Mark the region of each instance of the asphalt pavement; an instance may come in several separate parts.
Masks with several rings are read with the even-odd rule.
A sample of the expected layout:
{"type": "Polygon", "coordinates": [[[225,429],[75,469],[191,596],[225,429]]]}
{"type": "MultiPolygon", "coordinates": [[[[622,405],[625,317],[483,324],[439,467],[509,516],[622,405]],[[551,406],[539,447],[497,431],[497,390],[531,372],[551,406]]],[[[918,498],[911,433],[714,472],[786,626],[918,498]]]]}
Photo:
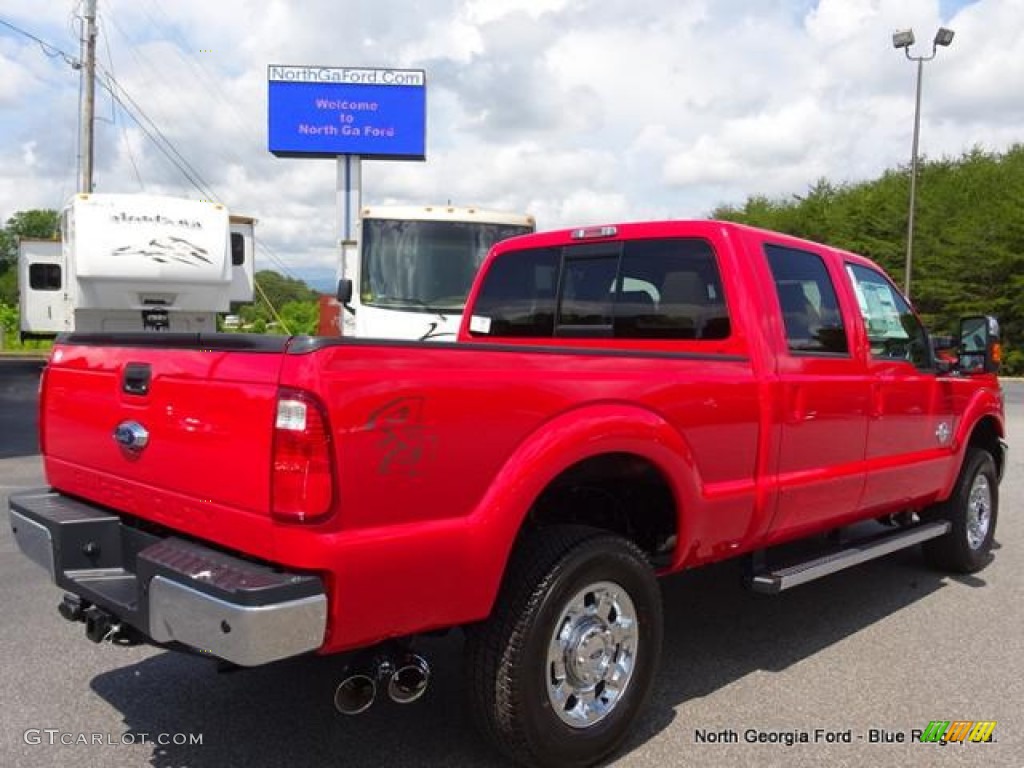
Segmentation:
{"type": "MultiPolygon", "coordinates": [[[[1011,452],[1002,498],[994,562],[974,577],[951,577],[928,570],[917,550],[906,551],[769,598],[742,589],[738,562],[726,563],[665,579],[666,637],[654,698],[629,743],[611,764],[619,767],[716,766],[1024,766],[1024,622],[1020,606],[1024,588],[1024,382],[1006,384],[1011,452]],[[934,720],[996,721],[992,744],[912,744],[910,736],[934,720]]],[[[343,659],[302,659],[255,670],[221,674],[211,660],[155,650],[94,645],[56,613],[61,591],[16,550],[7,525],[0,526],[0,645],[6,657],[0,673],[0,766],[154,766],[158,768],[243,766],[506,766],[472,728],[463,689],[460,632],[426,640],[417,647],[432,662],[433,680],[422,701],[402,706],[384,701],[355,719],[336,714],[330,704],[343,659]]],[[[34,431],[37,364],[0,361],[0,507],[10,492],[43,483],[34,431]]]]}

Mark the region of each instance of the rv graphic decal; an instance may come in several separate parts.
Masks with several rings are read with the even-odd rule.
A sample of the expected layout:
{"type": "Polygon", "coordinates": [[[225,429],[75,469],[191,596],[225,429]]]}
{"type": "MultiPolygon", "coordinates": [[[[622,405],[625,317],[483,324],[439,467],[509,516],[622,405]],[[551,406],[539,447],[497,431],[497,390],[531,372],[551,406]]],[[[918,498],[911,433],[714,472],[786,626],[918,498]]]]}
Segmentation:
{"type": "Polygon", "coordinates": [[[140,256],[162,264],[179,263],[194,267],[200,266],[200,262],[207,264],[213,264],[207,250],[182,238],[170,236],[150,240],[147,245],[129,245],[118,247],[111,252],[113,256],[140,256]]]}

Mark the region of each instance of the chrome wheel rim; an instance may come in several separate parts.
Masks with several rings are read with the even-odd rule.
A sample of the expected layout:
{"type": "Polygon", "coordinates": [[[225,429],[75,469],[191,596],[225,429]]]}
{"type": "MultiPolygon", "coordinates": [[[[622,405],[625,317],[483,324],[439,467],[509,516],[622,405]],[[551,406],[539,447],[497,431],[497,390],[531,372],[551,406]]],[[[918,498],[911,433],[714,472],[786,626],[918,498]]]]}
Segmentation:
{"type": "Polygon", "coordinates": [[[969,494],[966,518],[966,528],[968,544],[972,550],[977,550],[982,546],[988,535],[991,523],[992,501],[991,488],[987,476],[980,474],[975,477],[969,494]]]}
{"type": "Polygon", "coordinates": [[[548,649],[546,675],[548,698],[553,710],[564,723],[574,728],[587,728],[601,721],[613,711],[627,689],[635,670],[639,638],[636,610],[630,597],[619,584],[604,581],[590,585],[576,593],[566,605],[553,631],[548,649]]]}

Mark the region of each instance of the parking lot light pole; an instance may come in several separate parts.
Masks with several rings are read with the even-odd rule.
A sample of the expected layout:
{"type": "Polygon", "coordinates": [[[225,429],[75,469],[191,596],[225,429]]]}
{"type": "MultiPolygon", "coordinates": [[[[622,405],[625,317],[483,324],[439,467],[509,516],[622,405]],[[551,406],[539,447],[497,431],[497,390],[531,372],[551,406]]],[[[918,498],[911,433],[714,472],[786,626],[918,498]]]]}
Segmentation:
{"type": "Polygon", "coordinates": [[[893,36],[893,46],[898,49],[903,49],[907,59],[917,64],[916,95],[910,178],[909,208],[908,219],[904,290],[906,297],[910,298],[915,217],[916,191],[920,121],[923,63],[934,59],[939,46],[948,47],[954,38],[954,31],[947,28],[940,28],[934,37],[931,54],[926,56],[912,56],[909,48],[916,42],[912,28],[896,32],[893,36]]]}

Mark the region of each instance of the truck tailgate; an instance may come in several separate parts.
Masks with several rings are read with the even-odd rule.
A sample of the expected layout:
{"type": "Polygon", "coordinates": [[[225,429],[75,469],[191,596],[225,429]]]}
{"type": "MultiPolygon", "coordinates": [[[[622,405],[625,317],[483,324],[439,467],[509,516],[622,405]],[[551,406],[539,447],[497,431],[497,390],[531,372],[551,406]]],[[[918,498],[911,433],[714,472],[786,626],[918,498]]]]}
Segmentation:
{"type": "Polygon", "coordinates": [[[270,504],[270,471],[276,388],[286,339],[263,338],[257,343],[236,337],[165,334],[144,334],[145,338],[124,334],[99,340],[70,336],[56,346],[46,370],[41,405],[41,435],[47,479],[54,488],[136,516],[192,529],[221,508],[266,517],[270,504]]]}

